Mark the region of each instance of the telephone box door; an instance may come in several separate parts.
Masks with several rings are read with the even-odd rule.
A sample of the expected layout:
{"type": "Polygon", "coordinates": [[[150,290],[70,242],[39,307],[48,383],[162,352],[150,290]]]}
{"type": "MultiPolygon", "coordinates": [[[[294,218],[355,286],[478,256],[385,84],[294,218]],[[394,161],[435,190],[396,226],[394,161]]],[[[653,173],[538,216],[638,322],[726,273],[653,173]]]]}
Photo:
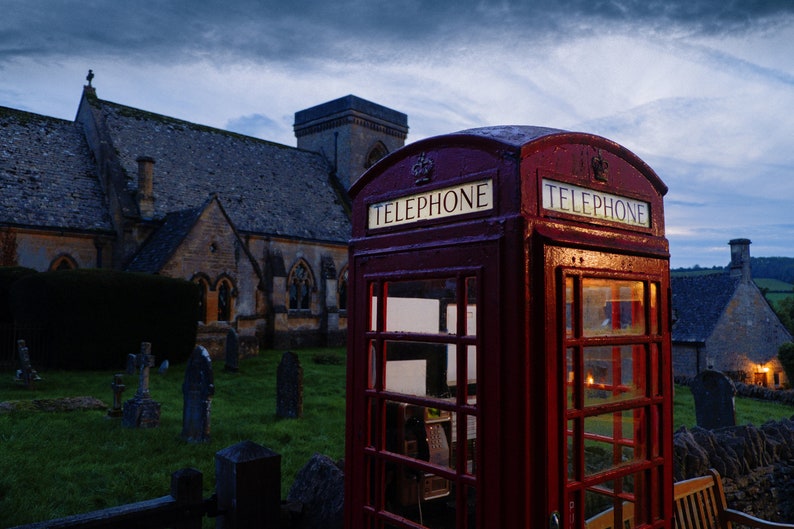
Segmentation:
{"type": "Polygon", "coordinates": [[[483,302],[485,291],[497,288],[496,253],[491,242],[468,246],[370,254],[357,257],[353,264],[355,280],[356,322],[366,331],[355,334],[354,356],[368,359],[366,369],[353,369],[351,384],[364,388],[364,398],[351,401],[353,416],[358,418],[350,441],[366,455],[361,466],[350,469],[365,486],[350,493],[362,495],[351,500],[363,505],[364,527],[387,527],[477,528],[477,506],[480,493],[482,454],[478,453],[483,425],[478,398],[480,392],[478,371],[482,368],[482,346],[489,319],[498,318],[499,310],[493,301],[483,302]]]}
{"type": "Polygon", "coordinates": [[[551,460],[559,462],[550,476],[551,511],[565,528],[606,527],[650,527],[670,522],[673,513],[663,511],[672,505],[664,483],[671,483],[665,458],[672,457],[670,442],[672,382],[669,378],[669,345],[663,338],[668,322],[669,286],[666,260],[552,246],[546,246],[545,252],[546,314],[548,329],[555,329],[556,337],[547,344],[548,376],[559,405],[552,411],[550,436],[551,460]]]}

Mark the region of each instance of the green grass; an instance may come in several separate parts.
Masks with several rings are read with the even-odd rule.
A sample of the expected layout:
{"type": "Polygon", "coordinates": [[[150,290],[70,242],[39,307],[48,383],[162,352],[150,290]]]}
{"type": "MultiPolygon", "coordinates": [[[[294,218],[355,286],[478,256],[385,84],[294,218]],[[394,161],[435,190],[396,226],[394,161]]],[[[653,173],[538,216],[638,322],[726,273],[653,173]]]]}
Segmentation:
{"type": "Polygon", "coordinates": [[[754,279],[754,281],[760,289],[766,289],[772,292],[779,292],[791,294],[794,286],[790,283],[775,279],[763,278],[754,279]]]}
{"type": "MultiPolygon", "coordinates": [[[[248,439],[282,454],[282,497],[286,497],[295,475],[316,452],[336,460],[344,456],[345,382],[344,349],[296,350],[304,370],[304,416],[300,419],[278,419],[275,414],[276,370],[282,354],[273,351],[240,361],[240,373],[224,373],[223,362],[214,363],[216,392],[212,402],[211,443],[191,445],[180,440],[184,365],[172,366],[166,375],[151,374],[151,395],[162,404],[161,425],[156,429],[130,429],[122,427],[119,419],[107,419],[105,410],[62,412],[22,411],[0,414],[0,527],[29,523],[167,495],[172,471],[191,466],[204,472],[204,497],[213,493],[215,452],[248,439]]],[[[44,399],[72,396],[92,396],[112,403],[112,372],[42,372],[43,379],[34,390],[27,390],[14,383],[10,372],[0,372],[0,401],[44,399]]],[[[776,403],[737,398],[737,423],[759,425],[768,420],[792,417],[794,408],[776,403]]],[[[687,387],[676,386],[674,409],[675,428],[696,425],[692,394],[687,387]]],[[[135,376],[125,375],[125,400],[133,396],[137,382],[135,376]]]]}
{"type": "MultiPolygon", "coordinates": [[[[282,455],[282,496],[286,497],[295,475],[315,453],[325,454],[335,460],[343,457],[345,428],[345,381],[344,350],[297,350],[304,372],[304,413],[302,419],[280,419],[276,417],[276,370],[282,354],[271,352],[240,361],[240,373],[225,373],[222,362],[214,363],[215,391],[211,412],[211,443],[189,444],[181,440],[184,365],[172,365],[165,377],[153,372],[150,385],[152,397],[162,404],[160,427],[153,429],[131,429],[121,426],[120,419],[108,419],[104,410],[61,412],[20,411],[0,414],[0,528],[39,521],[167,495],[172,471],[192,466],[203,472],[205,496],[209,496],[214,486],[214,455],[218,450],[249,439],[282,455]],[[330,354],[341,362],[317,364],[312,360],[317,354],[330,354]]],[[[32,391],[13,383],[11,372],[0,373],[0,401],[43,399],[73,396],[92,396],[112,404],[112,372],[41,372],[43,379],[32,391]]],[[[133,396],[137,385],[136,376],[124,375],[124,401],[133,396]]]]}
{"type": "MultiPolygon", "coordinates": [[[[786,418],[791,418],[794,414],[794,407],[782,403],[739,397],[735,399],[736,405],[736,424],[751,424],[758,426],[770,420],[778,420],[786,418]]],[[[697,424],[693,397],[690,388],[676,385],[675,390],[673,415],[674,419],[674,429],[679,429],[682,425],[691,428],[697,424]]]]}

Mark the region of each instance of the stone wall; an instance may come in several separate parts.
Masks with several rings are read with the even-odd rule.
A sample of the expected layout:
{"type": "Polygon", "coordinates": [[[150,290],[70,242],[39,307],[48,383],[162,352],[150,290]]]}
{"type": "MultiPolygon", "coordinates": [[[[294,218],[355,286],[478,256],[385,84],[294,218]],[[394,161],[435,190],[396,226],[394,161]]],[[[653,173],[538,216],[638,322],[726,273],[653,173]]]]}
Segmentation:
{"type": "Polygon", "coordinates": [[[769,421],[761,426],[745,425],[708,430],[698,427],[690,429],[683,427],[674,433],[674,480],[678,481],[706,474],[708,468],[715,468],[722,476],[728,505],[732,508],[772,521],[794,522],[794,420],[769,421]]]}

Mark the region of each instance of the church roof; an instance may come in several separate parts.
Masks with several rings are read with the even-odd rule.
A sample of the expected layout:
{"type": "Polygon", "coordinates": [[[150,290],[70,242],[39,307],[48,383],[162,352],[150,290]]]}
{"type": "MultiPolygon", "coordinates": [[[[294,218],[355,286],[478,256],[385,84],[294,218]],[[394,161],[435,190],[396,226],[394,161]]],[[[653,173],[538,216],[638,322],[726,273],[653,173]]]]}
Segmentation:
{"type": "Polygon", "coordinates": [[[96,164],[79,125],[72,122],[30,113],[0,106],[0,184],[2,191],[0,223],[23,227],[68,229],[90,232],[112,232],[113,228],[104,194],[96,174],[96,164]]]}
{"type": "Polygon", "coordinates": [[[737,277],[732,277],[727,273],[722,273],[687,276],[671,276],[671,283],[673,315],[672,342],[704,343],[714,330],[719,319],[728,303],[733,296],[741,279],[737,277]]]}
{"type": "Polygon", "coordinates": [[[137,189],[137,157],[145,156],[155,159],[153,183],[155,219],[165,219],[170,212],[187,210],[204,203],[208,196],[215,193],[238,231],[303,239],[347,243],[350,236],[350,222],[336,189],[331,185],[328,163],[319,154],[180,120],[97,99],[91,97],[91,105],[100,110],[127,180],[127,189],[133,195],[137,189]]]}
{"type": "Polygon", "coordinates": [[[168,213],[162,224],[145,242],[127,266],[126,271],[135,272],[158,273],[166,263],[193,228],[206,206],[202,206],[168,213]]]}

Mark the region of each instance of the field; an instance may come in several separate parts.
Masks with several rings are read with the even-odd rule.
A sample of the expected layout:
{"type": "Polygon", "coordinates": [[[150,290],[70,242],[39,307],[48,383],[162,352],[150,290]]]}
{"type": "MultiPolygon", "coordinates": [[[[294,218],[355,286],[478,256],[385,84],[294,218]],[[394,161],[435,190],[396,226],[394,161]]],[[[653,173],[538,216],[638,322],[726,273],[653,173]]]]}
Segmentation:
{"type": "MultiPolygon", "coordinates": [[[[316,452],[337,459],[343,457],[345,385],[344,349],[296,350],[304,370],[304,416],[300,419],[280,419],[276,417],[276,370],[281,353],[269,352],[240,361],[240,373],[224,373],[222,361],[214,365],[216,390],[212,403],[212,441],[205,444],[188,444],[181,440],[183,365],[172,366],[165,375],[151,374],[151,396],[162,404],[161,424],[157,429],[136,430],[122,427],[119,419],[108,419],[105,410],[47,412],[34,410],[34,400],[76,396],[91,396],[112,403],[111,372],[46,372],[34,390],[26,390],[12,381],[12,373],[0,372],[0,402],[16,401],[19,411],[0,412],[0,528],[28,523],[167,495],[172,471],[189,466],[204,472],[205,497],[211,495],[214,482],[214,453],[243,440],[251,440],[282,454],[282,497],[286,497],[295,475],[316,452]]],[[[737,398],[737,422],[757,424],[794,415],[794,408],[785,405],[737,398]]],[[[674,411],[675,427],[695,425],[694,403],[688,388],[676,386],[674,411]]],[[[134,395],[137,378],[126,374],[124,400],[134,395]]]]}

